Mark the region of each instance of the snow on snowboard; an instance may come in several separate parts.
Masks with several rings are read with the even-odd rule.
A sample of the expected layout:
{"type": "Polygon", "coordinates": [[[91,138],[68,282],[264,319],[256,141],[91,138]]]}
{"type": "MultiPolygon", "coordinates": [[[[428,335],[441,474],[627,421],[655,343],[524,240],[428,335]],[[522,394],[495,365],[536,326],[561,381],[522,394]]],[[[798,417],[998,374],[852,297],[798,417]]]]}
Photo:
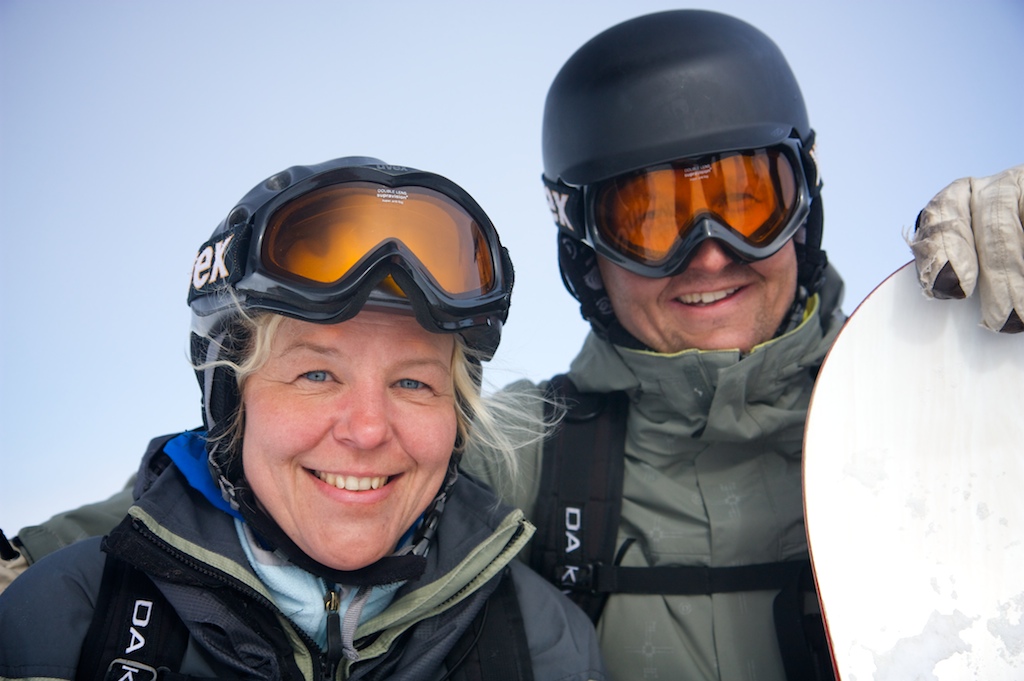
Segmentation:
{"type": "Polygon", "coordinates": [[[1024,334],[996,334],[981,327],[978,301],[933,301],[923,297],[912,263],[897,271],[865,299],[846,324],[824,362],[811,401],[805,437],[804,482],[806,521],[815,573],[836,669],[842,681],[1024,679],[1024,334]]]}

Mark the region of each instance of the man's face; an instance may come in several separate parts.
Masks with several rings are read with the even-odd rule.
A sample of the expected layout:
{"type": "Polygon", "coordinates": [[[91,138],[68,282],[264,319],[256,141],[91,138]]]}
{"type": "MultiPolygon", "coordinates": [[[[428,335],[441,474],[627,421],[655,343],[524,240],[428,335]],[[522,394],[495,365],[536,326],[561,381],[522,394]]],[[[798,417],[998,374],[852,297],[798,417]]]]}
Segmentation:
{"type": "Polygon", "coordinates": [[[715,240],[708,240],[701,245],[684,271],[672,277],[648,278],[630,272],[599,256],[598,261],[600,272],[617,318],[632,335],[656,351],[663,353],[674,353],[689,349],[716,350],[735,348],[747,353],[755,346],[772,338],[791,306],[796,293],[797,267],[795,247],[791,241],[771,257],[747,264],[736,262],[715,240]]]}

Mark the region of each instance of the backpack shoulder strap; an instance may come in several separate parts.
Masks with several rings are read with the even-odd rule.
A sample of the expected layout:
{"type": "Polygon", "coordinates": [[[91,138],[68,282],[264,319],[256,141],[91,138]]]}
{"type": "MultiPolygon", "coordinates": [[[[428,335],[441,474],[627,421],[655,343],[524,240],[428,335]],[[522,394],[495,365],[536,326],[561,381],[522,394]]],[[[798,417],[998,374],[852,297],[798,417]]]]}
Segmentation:
{"type": "Polygon", "coordinates": [[[497,588],[488,598],[480,612],[446,658],[446,664],[451,671],[446,678],[461,681],[533,681],[533,667],[525,630],[525,626],[510,570],[506,568],[502,574],[497,588]]]}
{"type": "Polygon", "coordinates": [[[550,380],[547,397],[564,403],[567,412],[559,426],[545,441],[539,492],[535,516],[538,528],[531,551],[531,567],[564,591],[597,623],[609,592],[595,589],[595,577],[601,565],[610,566],[615,562],[616,542],[621,511],[626,423],[629,405],[628,397],[624,392],[602,393],[584,393],[579,391],[566,375],[557,375],[550,380]]]}
{"type": "Polygon", "coordinates": [[[830,679],[828,655],[820,615],[803,615],[803,596],[815,592],[809,560],[802,560],[724,567],[670,565],[658,567],[621,567],[619,563],[633,540],[627,539],[619,549],[615,547],[620,521],[624,471],[625,435],[629,403],[626,393],[581,393],[564,374],[550,380],[547,397],[564,402],[568,411],[560,426],[546,439],[534,520],[538,528],[530,551],[531,567],[559,587],[597,623],[610,593],[633,594],[700,595],[766,590],[779,591],[774,610],[777,633],[788,678],[830,679]]]}
{"type": "MultiPolygon", "coordinates": [[[[139,681],[157,680],[159,668],[178,669],[186,649],[188,637],[187,629],[170,604],[146,574],[115,557],[107,555],[94,615],[84,641],[76,679],[80,681],[99,681],[129,678],[139,681]]],[[[168,678],[164,672],[159,678],[168,678]]]]}

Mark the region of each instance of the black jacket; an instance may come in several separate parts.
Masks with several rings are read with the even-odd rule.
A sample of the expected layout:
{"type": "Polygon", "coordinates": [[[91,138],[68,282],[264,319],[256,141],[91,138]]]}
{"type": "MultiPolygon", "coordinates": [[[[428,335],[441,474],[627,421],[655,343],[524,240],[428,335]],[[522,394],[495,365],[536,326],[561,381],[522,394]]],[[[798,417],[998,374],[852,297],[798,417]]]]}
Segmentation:
{"type": "MultiPolygon", "coordinates": [[[[427,560],[426,574],[402,587],[385,611],[357,629],[355,639],[359,659],[341,663],[334,678],[371,679],[437,679],[444,674],[444,659],[493,592],[506,565],[510,570],[523,616],[536,679],[604,679],[595,637],[589,621],[564,596],[513,558],[534,531],[519,511],[500,504],[491,492],[468,476],[462,476],[454,485],[427,560]]],[[[214,507],[189,484],[161,450],[148,453],[139,474],[143,492],[125,519],[106,540],[107,549],[147,572],[189,628],[188,648],[180,672],[202,676],[233,676],[256,679],[320,679],[327,665],[319,648],[272,604],[269,594],[250,567],[239,542],[232,517],[214,507]]],[[[98,538],[85,540],[44,558],[0,596],[0,677],[73,679],[86,630],[92,618],[105,557],[98,538]]]]}

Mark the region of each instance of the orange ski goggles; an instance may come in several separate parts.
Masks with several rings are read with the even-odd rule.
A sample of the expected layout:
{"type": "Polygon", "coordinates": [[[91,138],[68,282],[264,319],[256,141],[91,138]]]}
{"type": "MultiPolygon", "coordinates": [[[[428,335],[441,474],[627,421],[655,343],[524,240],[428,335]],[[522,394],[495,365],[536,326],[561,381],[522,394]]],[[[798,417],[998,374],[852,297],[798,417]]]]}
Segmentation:
{"type": "Polygon", "coordinates": [[[262,261],[268,270],[281,278],[314,286],[331,286],[343,281],[369,261],[378,259],[380,250],[390,251],[410,262],[441,296],[462,300],[491,293],[496,285],[495,257],[478,221],[451,198],[425,187],[409,186],[389,187],[370,182],[350,182],[322,187],[285,204],[270,216],[263,235],[262,261]]]}
{"type": "MultiPolygon", "coordinates": [[[[811,202],[796,141],[767,148],[716,154],[649,167],[583,188],[582,223],[586,226],[582,240],[607,259],[645,277],[665,277],[682,271],[701,243],[710,238],[720,241],[741,261],[755,261],[771,256],[789,240],[806,220],[811,202]]],[[[571,222],[571,210],[562,213],[571,222]]]]}
{"type": "Polygon", "coordinates": [[[425,328],[444,333],[458,333],[488,357],[495,349],[507,314],[514,275],[509,257],[487,215],[465,191],[442,176],[401,166],[348,166],[317,172],[277,193],[267,182],[241,203],[214,236],[200,248],[193,270],[189,299],[196,317],[214,322],[235,297],[247,308],[275,312],[308,321],[334,323],[353,317],[367,303],[390,309],[410,309],[425,328]]]}

